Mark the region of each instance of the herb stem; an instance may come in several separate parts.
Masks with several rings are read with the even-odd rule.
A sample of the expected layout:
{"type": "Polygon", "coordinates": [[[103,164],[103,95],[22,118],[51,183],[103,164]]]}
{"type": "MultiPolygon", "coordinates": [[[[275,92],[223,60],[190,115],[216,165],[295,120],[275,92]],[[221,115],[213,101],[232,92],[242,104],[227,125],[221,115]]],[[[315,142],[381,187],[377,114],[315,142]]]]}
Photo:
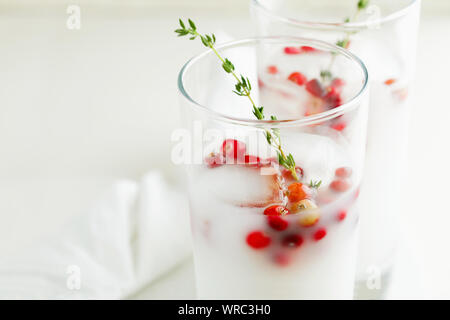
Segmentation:
{"type": "MultiPolygon", "coordinates": [[[[368,5],[370,1],[368,0],[359,0],[357,4],[357,9],[354,14],[352,18],[347,18],[345,22],[347,23],[356,21],[358,17],[362,10],[364,10],[368,5]]],[[[352,31],[347,31],[346,30],[344,39],[336,42],[336,45],[347,49],[349,45],[350,41],[350,37],[352,33],[352,31]]],[[[333,54],[328,67],[326,70],[327,70],[331,73],[331,69],[333,66],[336,58],[336,54],[333,54]]],[[[322,80],[324,81],[325,80],[322,76],[322,80]]]]}
{"type": "MultiPolygon", "coordinates": [[[[239,77],[235,72],[235,67],[228,59],[221,56],[214,46],[216,39],[214,34],[208,35],[207,34],[203,35],[197,32],[197,28],[192,20],[188,19],[189,28],[187,28],[184,22],[180,18],[179,23],[182,28],[174,31],[180,36],[190,36],[189,40],[193,40],[199,37],[204,45],[212,50],[215,55],[219,58],[222,63],[222,68],[233,76],[237,82],[235,85],[235,90],[232,91],[240,96],[246,96],[252,104],[253,109],[253,113],[258,120],[264,120],[265,117],[263,112],[264,108],[262,106],[258,107],[251,96],[251,84],[248,78],[246,78],[242,75],[239,77]]],[[[277,151],[279,164],[288,169],[296,180],[299,180],[295,170],[296,166],[294,158],[291,154],[286,155],[282,147],[280,133],[278,128],[272,128],[270,129],[264,129],[265,136],[269,145],[277,151]]],[[[277,120],[276,116],[271,116],[271,120],[277,120]]]]}
{"type": "MultiPolygon", "coordinates": [[[[210,44],[209,47],[221,61],[222,63],[226,63],[222,56],[221,56],[212,44],[210,44]]],[[[256,107],[256,105],[253,100],[249,92],[246,87],[243,87],[245,94],[248,98],[254,107],[256,107]]],[[[239,78],[233,70],[231,73],[238,82],[240,82],[240,80],[239,78]]]]}

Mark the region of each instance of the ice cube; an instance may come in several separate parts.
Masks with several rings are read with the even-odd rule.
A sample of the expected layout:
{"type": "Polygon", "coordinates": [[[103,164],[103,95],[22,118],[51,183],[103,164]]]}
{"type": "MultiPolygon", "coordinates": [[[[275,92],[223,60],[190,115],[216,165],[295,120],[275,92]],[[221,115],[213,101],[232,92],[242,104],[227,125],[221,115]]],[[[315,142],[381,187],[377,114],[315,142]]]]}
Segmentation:
{"type": "Polygon", "coordinates": [[[233,164],[228,164],[216,168],[210,169],[206,167],[201,171],[200,183],[197,187],[204,188],[205,192],[205,196],[215,197],[219,200],[227,202],[237,206],[246,207],[265,207],[274,203],[283,203],[284,199],[283,192],[285,188],[284,181],[279,170],[264,170],[268,168],[256,168],[244,165],[233,164]]]}

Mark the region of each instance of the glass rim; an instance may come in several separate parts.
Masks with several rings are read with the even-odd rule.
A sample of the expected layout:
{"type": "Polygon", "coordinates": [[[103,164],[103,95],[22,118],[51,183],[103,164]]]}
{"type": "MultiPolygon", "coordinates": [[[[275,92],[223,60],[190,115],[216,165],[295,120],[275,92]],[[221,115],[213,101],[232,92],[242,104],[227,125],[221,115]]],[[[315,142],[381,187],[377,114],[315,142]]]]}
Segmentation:
{"type": "Polygon", "coordinates": [[[183,97],[189,101],[197,110],[208,115],[211,118],[232,124],[256,127],[261,128],[275,128],[299,126],[306,126],[315,124],[333,119],[360,105],[360,101],[367,90],[369,77],[367,69],[361,59],[346,49],[324,41],[307,38],[297,37],[275,36],[267,36],[265,37],[255,37],[227,42],[216,46],[217,51],[230,48],[255,43],[262,41],[285,42],[299,42],[298,45],[310,45],[329,49],[329,52],[338,52],[354,62],[361,69],[364,79],[360,90],[350,99],[338,107],[319,113],[299,118],[275,120],[262,120],[234,117],[212,110],[206,106],[195,101],[186,90],[184,84],[184,76],[189,70],[191,66],[206,56],[213,53],[211,48],[193,57],[186,62],[178,74],[178,88],[183,97]]]}
{"type": "Polygon", "coordinates": [[[343,30],[354,29],[368,29],[375,25],[382,25],[386,23],[400,18],[406,15],[411,10],[414,5],[421,0],[410,0],[409,3],[400,9],[392,13],[380,18],[368,21],[352,22],[326,22],[314,21],[300,20],[284,16],[276,13],[272,10],[269,9],[261,3],[261,0],[252,0],[251,4],[261,9],[269,15],[285,23],[298,26],[303,27],[314,29],[339,29],[343,30]]]}

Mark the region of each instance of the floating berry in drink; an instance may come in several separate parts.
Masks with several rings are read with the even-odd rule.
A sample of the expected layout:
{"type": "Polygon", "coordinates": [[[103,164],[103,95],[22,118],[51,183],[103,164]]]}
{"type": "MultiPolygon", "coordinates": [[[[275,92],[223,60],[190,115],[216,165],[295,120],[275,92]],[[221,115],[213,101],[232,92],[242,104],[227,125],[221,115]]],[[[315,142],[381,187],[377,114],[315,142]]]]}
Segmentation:
{"type": "Polygon", "coordinates": [[[339,179],[340,180],[335,180],[330,183],[330,189],[331,189],[337,192],[342,192],[346,191],[350,188],[350,184],[347,180],[339,179]]]}
{"type": "Polygon", "coordinates": [[[273,216],[283,216],[289,214],[289,210],[285,207],[280,205],[272,205],[264,210],[264,215],[273,216]]]}
{"type": "Polygon", "coordinates": [[[297,248],[301,246],[303,244],[304,240],[302,236],[297,234],[286,235],[282,240],[282,245],[285,247],[293,248],[297,248]]]}
{"type": "Polygon", "coordinates": [[[340,94],[336,88],[332,87],[328,87],[326,91],[327,92],[323,98],[323,99],[329,108],[335,108],[341,105],[342,104],[342,100],[340,94]]]}
{"type": "Polygon", "coordinates": [[[340,123],[336,123],[332,125],[331,124],[331,128],[337,131],[342,131],[346,128],[346,124],[343,122],[338,122],[340,123]]]}
{"type": "Polygon", "coordinates": [[[303,227],[310,227],[314,225],[319,221],[320,215],[318,210],[311,210],[313,211],[302,213],[299,220],[299,224],[303,227]]]}
{"type": "Polygon", "coordinates": [[[395,83],[396,81],[396,79],[390,78],[391,79],[387,79],[384,83],[389,86],[395,83]]]}
{"type": "Polygon", "coordinates": [[[251,167],[260,167],[262,164],[261,159],[257,156],[249,155],[245,155],[244,158],[244,164],[251,167]]]}
{"type": "Polygon", "coordinates": [[[249,246],[254,249],[262,249],[267,247],[270,245],[271,241],[270,237],[266,236],[263,232],[259,231],[254,231],[250,233],[246,236],[246,241],[249,246]]]}
{"type": "Polygon", "coordinates": [[[316,204],[312,201],[308,199],[306,199],[296,202],[290,204],[289,209],[292,214],[300,213],[299,217],[299,224],[304,227],[309,227],[317,223],[320,217],[320,214],[316,204]]]}
{"type": "Polygon", "coordinates": [[[267,218],[268,224],[271,228],[277,231],[281,231],[286,230],[289,224],[286,220],[279,216],[273,215],[269,215],[267,218]]]}
{"type": "Polygon", "coordinates": [[[290,256],[284,253],[276,253],[273,258],[275,263],[278,265],[282,267],[286,266],[290,264],[291,260],[290,256]]]}
{"type": "Polygon", "coordinates": [[[350,177],[352,173],[352,169],[349,167],[340,167],[335,170],[335,176],[341,178],[345,178],[350,177]]]}
{"type": "Polygon", "coordinates": [[[308,209],[313,209],[318,207],[315,204],[315,203],[308,199],[303,199],[303,200],[292,202],[289,205],[289,209],[290,213],[294,214],[299,212],[304,211],[308,209]]]}
{"type": "Polygon", "coordinates": [[[314,233],[313,238],[316,241],[318,241],[322,239],[326,236],[327,233],[325,228],[321,228],[319,229],[314,233]]]}
{"type": "Polygon", "coordinates": [[[339,221],[343,221],[346,217],[347,216],[347,212],[346,210],[342,210],[338,212],[337,218],[339,221]]]}
{"type": "MultiPolygon", "coordinates": [[[[285,168],[283,168],[282,171],[282,176],[287,180],[295,180],[293,176],[291,171],[285,168]]],[[[304,172],[302,168],[298,166],[295,167],[295,171],[296,173],[298,178],[300,179],[304,176],[304,172]]]]}
{"type": "Polygon", "coordinates": [[[355,192],[354,197],[355,200],[359,197],[360,189],[359,187],[358,187],[355,192]]]}
{"type": "Polygon", "coordinates": [[[293,72],[288,76],[288,80],[289,80],[295,83],[300,86],[301,86],[305,84],[307,80],[306,76],[299,72],[293,72]]]}
{"type": "Polygon", "coordinates": [[[311,94],[316,97],[322,97],[324,93],[323,87],[317,79],[312,79],[306,83],[306,90],[311,94]]]}
{"type": "Polygon", "coordinates": [[[264,82],[260,79],[258,77],[258,84],[259,88],[263,88],[264,86],[264,82]]]}
{"type": "Polygon", "coordinates": [[[234,164],[234,160],[238,160],[242,163],[244,159],[245,152],[246,150],[246,146],[244,142],[238,140],[232,139],[225,139],[222,145],[222,153],[225,158],[227,163],[233,162],[234,164]]]}
{"type": "Polygon", "coordinates": [[[305,186],[302,183],[296,182],[289,185],[288,189],[287,194],[289,201],[293,202],[297,202],[307,198],[309,196],[308,195],[305,190],[305,186]]]}
{"type": "Polygon", "coordinates": [[[273,75],[278,73],[278,69],[275,65],[271,65],[267,67],[267,71],[269,74],[273,74],[273,75]]]}
{"type": "Polygon", "coordinates": [[[211,153],[205,158],[205,162],[209,168],[215,168],[223,165],[224,164],[224,160],[222,156],[222,155],[215,153],[211,153]]]}
{"type": "Polygon", "coordinates": [[[302,52],[306,52],[304,53],[319,51],[315,48],[310,46],[302,46],[300,47],[302,52]]]}
{"type": "Polygon", "coordinates": [[[294,54],[299,54],[303,51],[299,48],[297,47],[285,47],[284,49],[284,53],[287,54],[293,55],[294,54]]]}
{"type": "Polygon", "coordinates": [[[291,204],[290,209],[292,213],[300,213],[298,223],[303,227],[310,227],[314,225],[318,222],[320,217],[320,213],[317,207],[311,200],[306,199],[301,201],[291,204]]]}
{"type": "Polygon", "coordinates": [[[334,78],[331,83],[330,86],[330,87],[334,88],[340,93],[342,89],[345,84],[345,81],[343,79],[339,78],[334,78]]]}

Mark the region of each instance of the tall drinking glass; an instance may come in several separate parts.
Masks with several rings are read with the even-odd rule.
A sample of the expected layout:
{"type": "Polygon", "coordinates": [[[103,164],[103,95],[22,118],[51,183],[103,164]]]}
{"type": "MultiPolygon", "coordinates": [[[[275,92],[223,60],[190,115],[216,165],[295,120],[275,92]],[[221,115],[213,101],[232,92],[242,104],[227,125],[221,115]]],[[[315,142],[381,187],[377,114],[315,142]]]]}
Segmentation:
{"type": "Polygon", "coordinates": [[[356,262],[358,212],[356,203],[362,175],[368,105],[366,69],[359,59],[344,49],[320,41],[285,37],[241,40],[217,47],[217,52],[234,63],[236,76],[244,75],[251,84],[251,97],[257,107],[263,106],[264,120],[254,119],[250,98],[233,93],[236,79],[222,69],[221,62],[211,49],[191,59],[181,70],[178,81],[184,127],[175,135],[180,142],[174,148],[173,156],[176,163],[186,163],[197,289],[200,299],[352,299],[356,262]],[[319,74],[332,57],[334,61],[332,68],[334,78],[323,80],[319,74]],[[295,170],[287,170],[278,159],[277,154],[280,149],[289,161],[295,161],[295,170]],[[302,47],[306,52],[301,55],[285,55],[286,47],[302,47]]]}
{"type": "MultiPolygon", "coordinates": [[[[367,278],[379,274],[385,274],[390,270],[394,256],[397,240],[396,215],[402,208],[402,203],[400,190],[405,172],[406,159],[408,112],[407,98],[415,67],[416,45],[420,6],[420,0],[398,0],[394,1],[380,0],[362,1],[362,8],[358,9],[358,0],[342,0],[338,1],[316,0],[312,1],[304,0],[251,0],[251,12],[260,35],[287,35],[311,37],[338,44],[347,48],[361,58],[367,66],[371,81],[370,104],[367,149],[364,177],[361,193],[361,223],[357,278],[364,289],[367,278]]],[[[289,54],[302,54],[299,50],[289,54]]]]}

